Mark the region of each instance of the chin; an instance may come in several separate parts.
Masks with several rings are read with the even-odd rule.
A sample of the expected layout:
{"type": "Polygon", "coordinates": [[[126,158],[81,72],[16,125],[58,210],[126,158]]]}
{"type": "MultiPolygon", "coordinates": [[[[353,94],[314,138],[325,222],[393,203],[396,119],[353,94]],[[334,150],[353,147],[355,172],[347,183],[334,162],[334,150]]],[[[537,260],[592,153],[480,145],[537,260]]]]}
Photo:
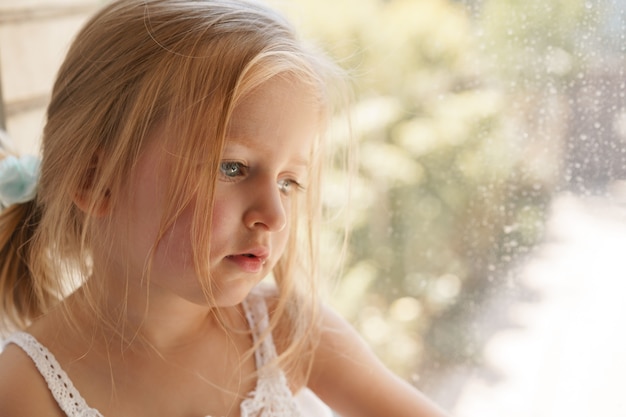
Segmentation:
{"type": "Polygon", "coordinates": [[[215,297],[214,303],[216,307],[231,307],[241,304],[253,288],[258,284],[259,280],[253,279],[240,279],[231,281],[217,288],[213,288],[213,293],[215,297]]]}

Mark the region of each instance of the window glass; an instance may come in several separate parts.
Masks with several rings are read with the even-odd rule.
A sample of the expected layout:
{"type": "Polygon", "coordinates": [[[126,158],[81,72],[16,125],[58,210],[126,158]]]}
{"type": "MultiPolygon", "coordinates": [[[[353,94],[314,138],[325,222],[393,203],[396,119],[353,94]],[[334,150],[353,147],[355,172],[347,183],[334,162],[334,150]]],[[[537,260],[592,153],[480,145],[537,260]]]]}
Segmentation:
{"type": "MultiPolygon", "coordinates": [[[[387,0],[296,0],[283,4],[353,74],[358,95],[352,116],[359,149],[359,179],[352,185],[352,230],[345,273],[333,293],[334,304],[353,322],[387,364],[458,416],[554,416],[625,415],[626,402],[618,391],[626,369],[626,339],[618,329],[625,314],[623,249],[626,239],[626,1],[620,0],[387,0]]],[[[337,173],[326,199],[330,207],[344,200],[345,185],[337,173]]]]}

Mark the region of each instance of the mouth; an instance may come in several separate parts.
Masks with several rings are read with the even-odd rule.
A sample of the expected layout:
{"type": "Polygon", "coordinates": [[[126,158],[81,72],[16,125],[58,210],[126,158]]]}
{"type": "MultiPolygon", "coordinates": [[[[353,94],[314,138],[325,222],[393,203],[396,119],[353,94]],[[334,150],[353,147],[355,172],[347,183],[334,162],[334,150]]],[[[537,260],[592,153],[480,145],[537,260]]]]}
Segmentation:
{"type": "Polygon", "coordinates": [[[258,258],[264,261],[270,256],[269,251],[269,250],[264,247],[261,246],[253,248],[250,248],[238,254],[234,254],[233,256],[241,256],[251,258],[258,258]]]}
{"type": "Polygon", "coordinates": [[[245,252],[247,253],[242,253],[238,254],[228,255],[227,258],[239,257],[243,257],[253,259],[259,259],[263,261],[264,262],[266,261],[269,255],[265,253],[257,252],[245,252]]]}
{"type": "Polygon", "coordinates": [[[265,265],[266,259],[265,257],[261,257],[251,253],[241,253],[243,254],[238,254],[230,255],[226,256],[227,259],[246,258],[256,260],[260,260],[265,265]]]}
{"type": "Polygon", "coordinates": [[[263,249],[259,249],[248,252],[244,252],[239,254],[235,254],[226,256],[226,259],[230,261],[236,265],[241,269],[246,272],[256,273],[261,271],[264,267],[269,256],[268,252],[263,249]]]}

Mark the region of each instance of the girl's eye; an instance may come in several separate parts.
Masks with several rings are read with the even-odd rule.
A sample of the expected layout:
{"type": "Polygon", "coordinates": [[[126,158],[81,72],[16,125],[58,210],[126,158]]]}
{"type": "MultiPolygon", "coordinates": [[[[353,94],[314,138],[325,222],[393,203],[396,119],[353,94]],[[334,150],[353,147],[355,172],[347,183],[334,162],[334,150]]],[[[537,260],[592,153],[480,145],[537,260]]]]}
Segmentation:
{"type": "Polygon", "coordinates": [[[224,161],[226,162],[221,162],[220,167],[220,171],[223,176],[227,178],[234,178],[245,175],[247,167],[243,163],[239,162],[231,161],[224,161]]]}
{"type": "Polygon", "coordinates": [[[303,188],[297,181],[290,179],[279,180],[278,185],[279,189],[283,194],[288,195],[292,193],[293,191],[302,190],[303,188]]]}

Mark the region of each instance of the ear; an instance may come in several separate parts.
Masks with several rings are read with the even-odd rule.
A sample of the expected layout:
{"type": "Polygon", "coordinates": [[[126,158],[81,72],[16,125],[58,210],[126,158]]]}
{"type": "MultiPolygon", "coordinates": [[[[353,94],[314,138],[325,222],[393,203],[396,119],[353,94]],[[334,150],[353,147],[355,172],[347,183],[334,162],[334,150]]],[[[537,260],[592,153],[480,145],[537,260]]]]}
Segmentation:
{"type": "Polygon", "coordinates": [[[105,192],[96,193],[94,187],[99,169],[99,163],[101,155],[97,154],[92,158],[91,162],[83,176],[76,191],[73,196],[73,202],[83,212],[94,217],[104,217],[110,213],[110,204],[111,196],[109,188],[103,190],[105,192]]]}
{"type": "Polygon", "coordinates": [[[90,193],[86,192],[79,192],[74,195],[73,202],[81,211],[94,217],[104,217],[108,215],[110,211],[110,193],[107,189],[102,197],[101,195],[96,201],[93,201],[94,196],[90,193]]]}

